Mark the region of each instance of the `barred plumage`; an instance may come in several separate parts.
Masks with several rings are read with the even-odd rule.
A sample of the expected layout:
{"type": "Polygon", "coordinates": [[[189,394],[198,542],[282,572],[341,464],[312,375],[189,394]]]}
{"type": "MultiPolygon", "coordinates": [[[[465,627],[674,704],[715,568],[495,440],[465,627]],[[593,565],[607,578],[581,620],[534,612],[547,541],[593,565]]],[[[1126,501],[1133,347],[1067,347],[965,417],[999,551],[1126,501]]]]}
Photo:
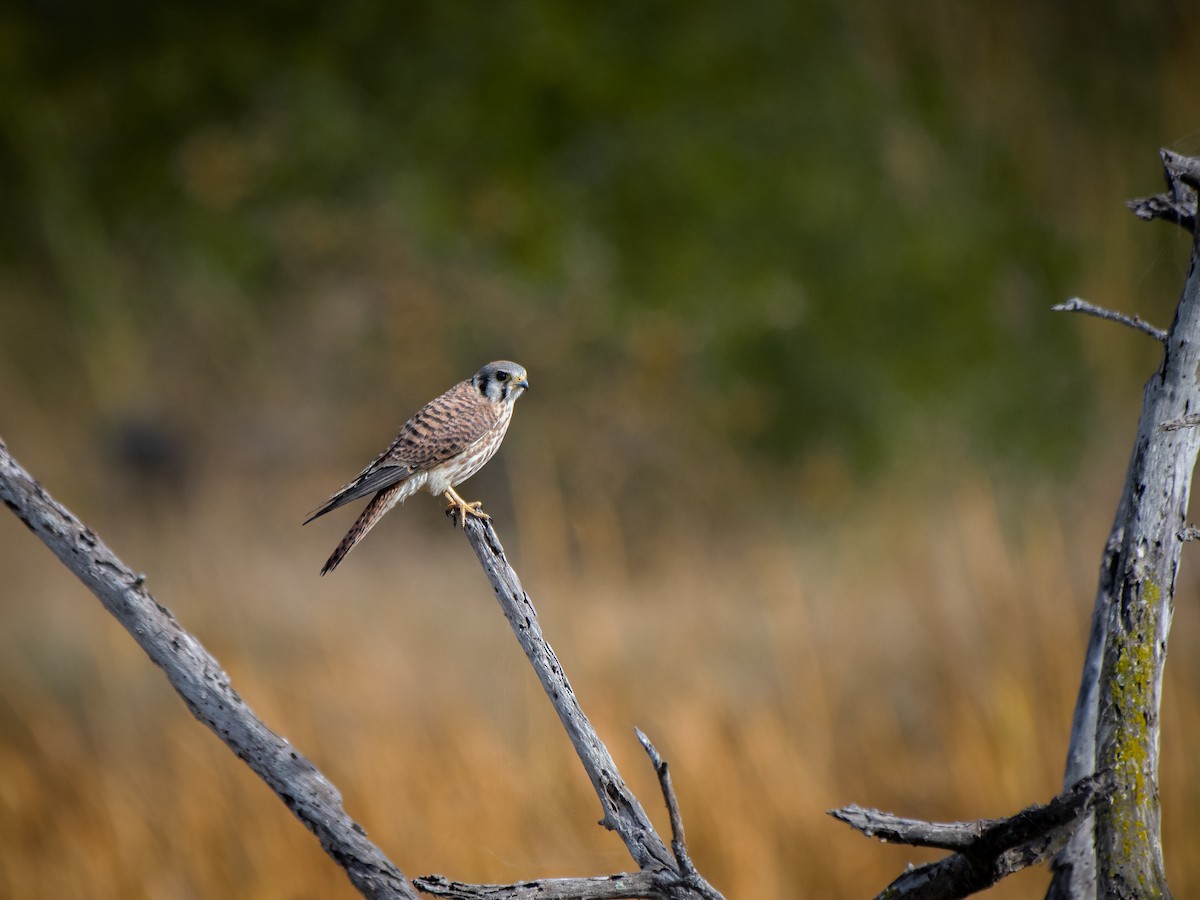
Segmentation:
{"type": "Polygon", "coordinates": [[[332,571],[387,511],[425,486],[432,494],[446,496],[464,523],[466,514],[484,516],[478,503],[466,503],[453,488],[479,471],[499,448],[511,419],[515,401],[529,386],[524,368],[506,360],[485,365],[475,376],[456,385],[426,405],[407,421],[390,447],[306,519],[305,524],[345,504],[368,495],[375,494],[321,570],[322,575],[332,571]]]}

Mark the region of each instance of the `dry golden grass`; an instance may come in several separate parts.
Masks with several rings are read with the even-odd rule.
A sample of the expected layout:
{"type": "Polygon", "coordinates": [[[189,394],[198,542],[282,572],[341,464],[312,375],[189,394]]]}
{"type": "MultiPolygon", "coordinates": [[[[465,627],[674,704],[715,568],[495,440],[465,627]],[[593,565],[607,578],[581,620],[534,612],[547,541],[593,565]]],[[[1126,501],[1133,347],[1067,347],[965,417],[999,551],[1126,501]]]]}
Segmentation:
{"type": "MultiPolygon", "coordinates": [[[[1005,504],[985,482],[962,482],[941,500],[878,493],[820,526],[731,528],[716,540],[665,528],[647,564],[631,563],[612,512],[577,512],[592,549],[570,554],[546,512],[557,500],[534,496],[498,527],[584,706],[656,823],[666,826],[653,776],[631,733],[635,723],[647,731],[672,763],[694,858],[728,897],[870,897],[908,864],[937,855],[871,843],[825,816],[826,809],[854,801],[921,817],[947,819],[1006,814],[1058,791],[1094,587],[1094,572],[1120,480],[1111,470],[1098,490],[1067,501],[1031,497],[1005,504]]],[[[334,577],[315,576],[344,521],[298,530],[299,494],[218,481],[189,497],[186,516],[76,501],[47,477],[47,486],[91,524],[220,659],[247,702],[335,780],[351,813],[408,875],[439,873],[477,882],[615,871],[630,866],[619,841],[595,825],[599,807],[463,539],[444,524],[430,498],[417,498],[382,524],[334,577]]],[[[125,633],[12,517],[0,518],[0,622],[0,896],[18,898],[315,898],[356,896],[341,873],[268,790],[191,716],[125,633]]],[[[1162,791],[1168,873],[1178,897],[1200,893],[1200,863],[1190,851],[1200,830],[1200,710],[1194,580],[1181,581],[1165,699],[1162,791]]],[[[1008,880],[991,897],[1039,896],[1048,878],[1040,868],[1008,880]]]]}

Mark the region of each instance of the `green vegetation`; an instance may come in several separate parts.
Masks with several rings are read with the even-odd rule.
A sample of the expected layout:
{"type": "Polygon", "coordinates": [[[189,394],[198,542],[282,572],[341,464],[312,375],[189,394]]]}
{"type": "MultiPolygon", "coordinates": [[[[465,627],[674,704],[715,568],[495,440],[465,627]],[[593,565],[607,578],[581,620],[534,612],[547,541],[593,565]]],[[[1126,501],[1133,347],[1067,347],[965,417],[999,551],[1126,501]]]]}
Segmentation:
{"type": "MultiPolygon", "coordinates": [[[[1164,100],[1194,89],[1179,23],[1164,9],[1079,10],[1030,4],[976,9],[821,2],[688,7],[659,4],[357,4],[353,11],[316,4],[125,5],[119,11],[72,3],[10,4],[0,11],[1,179],[8,186],[2,225],[5,378],[22,380],[39,403],[74,396],[77,412],[188,407],[204,417],[253,413],[273,380],[305,383],[289,403],[414,401],[493,354],[526,361],[559,415],[581,428],[608,403],[672,410],[670,453],[695,466],[711,465],[712,442],[729,443],[783,475],[817,457],[861,472],[903,450],[958,446],[987,460],[1058,465],[1077,453],[1097,411],[1096,373],[1131,360],[1046,310],[1074,292],[1153,316],[1175,295],[1175,270],[1149,273],[1118,220],[1125,195],[1155,189],[1153,151],[1187,129],[1164,100]],[[434,370],[440,379],[397,398],[396,371],[434,370]]],[[[646,441],[645,411],[620,422],[626,443],[646,441]]],[[[633,461],[631,484],[663,476],[660,461],[633,461]]]]}

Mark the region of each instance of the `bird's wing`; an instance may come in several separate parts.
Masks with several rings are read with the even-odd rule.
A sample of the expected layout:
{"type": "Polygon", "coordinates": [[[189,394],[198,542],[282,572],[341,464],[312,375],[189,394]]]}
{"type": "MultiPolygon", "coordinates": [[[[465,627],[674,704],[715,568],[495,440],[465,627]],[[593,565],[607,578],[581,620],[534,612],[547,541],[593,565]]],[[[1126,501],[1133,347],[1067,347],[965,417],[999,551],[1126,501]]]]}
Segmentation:
{"type": "Polygon", "coordinates": [[[429,469],[458,455],[485,436],[501,419],[501,406],[482,399],[470,381],[463,381],[427,404],[405,424],[393,444],[379,460],[409,466],[415,472],[429,469]]]}
{"type": "Polygon", "coordinates": [[[385,453],[360,474],[356,479],[339,490],[327,501],[311,513],[302,524],[306,524],[323,515],[348,503],[396,484],[408,478],[414,470],[411,466],[387,461],[387,454],[385,453]]]}
{"type": "Polygon", "coordinates": [[[442,395],[428,403],[405,423],[393,444],[355,478],[309,515],[305,524],[343,505],[396,484],[414,473],[427,470],[458,455],[485,436],[501,420],[499,405],[479,401],[478,394],[470,380],[459,383],[442,395]]]}

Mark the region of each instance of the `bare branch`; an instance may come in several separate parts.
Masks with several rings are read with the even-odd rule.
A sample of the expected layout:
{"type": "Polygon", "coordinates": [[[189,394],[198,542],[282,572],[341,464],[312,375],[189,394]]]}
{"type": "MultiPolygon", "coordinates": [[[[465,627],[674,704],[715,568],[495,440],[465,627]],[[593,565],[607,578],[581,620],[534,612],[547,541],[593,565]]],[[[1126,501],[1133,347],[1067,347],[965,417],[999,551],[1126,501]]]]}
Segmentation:
{"type": "Polygon", "coordinates": [[[650,757],[660,781],[672,828],[672,845],[678,865],[678,874],[667,870],[588,877],[533,880],[510,884],[470,884],[452,881],[438,874],[414,878],[414,883],[422,892],[458,900],[522,900],[527,897],[542,900],[600,900],[641,897],[664,898],[696,896],[712,900],[724,900],[699,874],[687,853],[682,820],[667,764],[647,736],[639,729],[635,729],[638,739],[650,757]]]}
{"type": "Polygon", "coordinates": [[[414,879],[415,886],[424,893],[452,900],[620,900],[660,896],[655,886],[654,875],[644,872],[584,878],[544,879],[508,884],[469,884],[453,881],[437,875],[418,877],[414,879]]]}
{"type": "Polygon", "coordinates": [[[1045,861],[1064,846],[1086,815],[1113,791],[1114,777],[1110,773],[1085,778],[1044,805],[1033,805],[1006,819],[953,823],[932,823],[850,806],[829,813],[867,835],[888,842],[958,850],[945,859],[907,871],[889,885],[879,898],[919,898],[923,900],[950,900],[978,892],[1022,868],[1045,861]]]}
{"type": "Polygon", "coordinates": [[[902,817],[872,808],[865,808],[852,804],[827,813],[869,837],[876,838],[883,842],[944,849],[957,851],[971,846],[976,843],[987,828],[996,824],[998,820],[980,820],[971,822],[938,823],[902,817]]]}
{"type": "Polygon", "coordinates": [[[672,848],[679,865],[682,882],[692,888],[699,894],[712,900],[721,900],[721,896],[700,876],[693,863],[687,850],[682,818],[667,764],[647,736],[639,729],[634,728],[638,739],[650,757],[659,779],[661,788],[668,811],[672,830],[672,848]]]}
{"type": "Polygon", "coordinates": [[[1168,188],[1166,193],[1127,202],[1127,206],[1140,218],[1146,221],[1160,219],[1178,224],[1191,232],[1195,231],[1197,211],[1197,191],[1200,187],[1200,164],[1197,160],[1162,148],[1160,155],[1168,188]]]}
{"type": "Polygon", "coordinates": [[[468,517],[465,523],[465,532],[493,589],[503,612],[558,715],[593,786],[604,812],[600,824],[617,832],[642,872],[652,874],[658,895],[662,897],[716,900],[722,896],[693,870],[685,872],[656,832],[638,800],[626,786],[610,754],[581,708],[553,650],[543,636],[533,604],[507,559],[490,520],[468,517]]]}
{"type": "Polygon", "coordinates": [[[1174,192],[1178,193],[1181,186],[1185,186],[1192,191],[1200,190],[1200,159],[1183,155],[1164,148],[1160,152],[1160,157],[1163,163],[1165,177],[1169,188],[1174,192]]]}
{"type": "Polygon", "coordinates": [[[56,501],[14,460],[0,438],[0,498],[100,600],[169,679],[192,713],[263,779],[317,838],[365,898],[417,898],[401,871],[367,839],[365,831],[344,812],[340,794],[327,778],[284,738],[270,730],[236,693],[216,659],[144,589],[145,576],[133,573],[93,532],[56,501]]]}
{"type": "Polygon", "coordinates": [[[696,870],[687,852],[682,820],[667,763],[659,753],[650,740],[640,729],[635,728],[636,736],[649,756],[657,774],[668,812],[672,831],[672,850],[683,874],[695,874],[696,870]]]}
{"type": "Polygon", "coordinates": [[[1052,311],[1065,312],[1078,312],[1122,324],[1149,335],[1159,341],[1164,342],[1167,336],[1166,332],[1144,321],[1136,316],[1131,317],[1125,314],[1096,306],[1080,298],[1076,297],[1052,307],[1052,311]]]}

